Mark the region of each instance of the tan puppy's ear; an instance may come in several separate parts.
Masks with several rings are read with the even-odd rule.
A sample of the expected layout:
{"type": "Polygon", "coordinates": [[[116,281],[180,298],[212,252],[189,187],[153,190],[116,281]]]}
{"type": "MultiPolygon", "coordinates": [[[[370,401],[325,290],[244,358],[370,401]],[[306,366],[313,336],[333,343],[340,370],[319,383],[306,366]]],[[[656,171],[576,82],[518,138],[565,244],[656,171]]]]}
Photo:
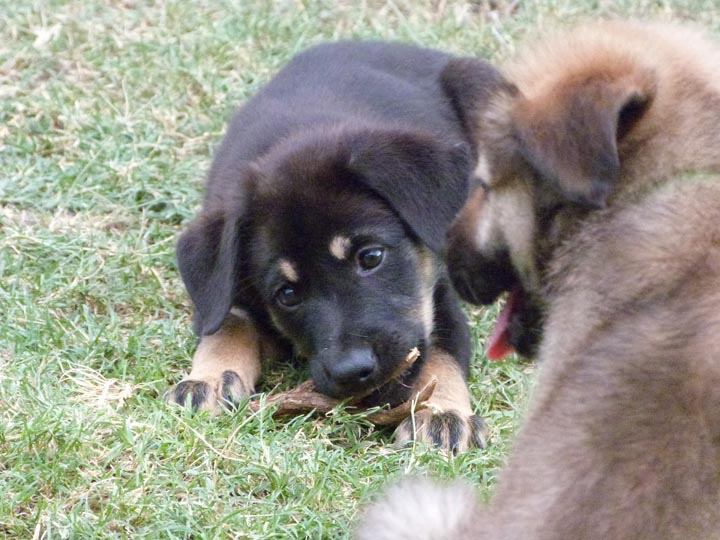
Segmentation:
{"type": "Polygon", "coordinates": [[[441,74],[441,83],[446,94],[449,98],[468,134],[476,143],[484,139],[489,126],[485,116],[493,101],[501,95],[516,96],[518,92],[517,88],[503,77],[499,71],[487,62],[473,58],[457,58],[449,62],[441,74]]]}
{"type": "Polygon", "coordinates": [[[519,96],[513,111],[514,136],[521,154],[540,175],[550,182],[570,201],[592,207],[603,207],[619,176],[621,164],[618,153],[618,142],[627,135],[647,111],[655,95],[655,78],[653,73],[634,73],[615,80],[599,78],[572,81],[554,88],[542,96],[528,99],[519,96]]]}

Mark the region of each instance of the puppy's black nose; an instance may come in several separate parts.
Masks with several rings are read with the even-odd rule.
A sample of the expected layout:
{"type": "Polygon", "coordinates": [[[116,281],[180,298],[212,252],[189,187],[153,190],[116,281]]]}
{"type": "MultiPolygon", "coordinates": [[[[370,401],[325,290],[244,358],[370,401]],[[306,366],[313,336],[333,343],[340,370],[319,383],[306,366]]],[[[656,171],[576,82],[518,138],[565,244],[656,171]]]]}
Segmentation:
{"type": "Polygon", "coordinates": [[[377,360],[372,349],[353,349],[349,351],[327,367],[328,373],[334,382],[339,385],[346,385],[364,382],[368,378],[372,375],[377,366],[377,360]]]}

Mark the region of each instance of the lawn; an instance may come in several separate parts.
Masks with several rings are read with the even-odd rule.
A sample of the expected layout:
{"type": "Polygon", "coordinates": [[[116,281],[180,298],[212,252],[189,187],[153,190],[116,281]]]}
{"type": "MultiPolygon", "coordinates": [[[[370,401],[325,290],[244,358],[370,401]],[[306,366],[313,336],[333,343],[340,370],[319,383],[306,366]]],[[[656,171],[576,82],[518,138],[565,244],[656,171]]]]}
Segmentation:
{"type": "MultiPolygon", "coordinates": [[[[173,252],[178,233],[199,207],[204,176],[230,113],[297,52],[323,39],[374,38],[401,40],[498,60],[512,53],[519,39],[589,15],[648,15],[697,20],[719,32],[720,14],[716,0],[457,0],[270,1],[0,0],[0,307],[4,320],[0,328],[0,538],[202,538],[293,539],[348,538],[358,509],[390,478],[406,473],[472,478],[483,495],[489,493],[518,423],[531,382],[532,366],[515,360],[491,366],[481,353],[495,310],[470,310],[477,351],[470,381],[476,411],[487,419],[491,430],[490,448],[454,457],[423,447],[396,449],[390,444],[391,432],[372,428],[361,416],[338,410],[328,416],[275,420],[267,414],[239,411],[214,417],[164,405],[161,394],[188,371],[195,342],[191,331],[189,302],[178,275],[173,252]]],[[[293,385],[303,376],[274,365],[263,382],[262,390],[293,385]]]]}

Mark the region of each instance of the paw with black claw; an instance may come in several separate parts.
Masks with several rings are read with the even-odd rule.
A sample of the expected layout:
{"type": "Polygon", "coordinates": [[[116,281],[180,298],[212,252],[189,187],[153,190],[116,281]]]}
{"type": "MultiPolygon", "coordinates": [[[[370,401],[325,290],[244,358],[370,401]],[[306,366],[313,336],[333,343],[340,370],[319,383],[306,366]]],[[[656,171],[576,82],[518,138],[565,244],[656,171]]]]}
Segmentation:
{"type": "Polygon", "coordinates": [[[205,376],[201,378],[185,379],[167,391],[164,399],[169,403],[184,406],[189,405],[194,411],[205,410],[210,411],[214,414],[218,414],[224,410],[235,409],[240,402],[252,394],[252,389],[248,387],[237,373],[231,370],[226,370],[215,376],[205,376]]]}
{"type": "Polygon", "coordinates": [[[474,415],[466,415],[456,411],[439,411],[429,408],[418,412],[404,420],[397,428],[395,434],[395,441],[398,446],[403,446],[414,441],[437,447],[456,455],[467,451],[472,448],[486,448],[486,429],[482,418],[474,415]]]}

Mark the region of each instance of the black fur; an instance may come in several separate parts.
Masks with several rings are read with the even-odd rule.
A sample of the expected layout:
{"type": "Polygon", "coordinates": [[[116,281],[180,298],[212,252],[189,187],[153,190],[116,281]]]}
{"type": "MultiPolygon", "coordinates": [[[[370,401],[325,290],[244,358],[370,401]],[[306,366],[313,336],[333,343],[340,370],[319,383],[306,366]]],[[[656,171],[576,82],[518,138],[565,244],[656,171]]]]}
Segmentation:
{"type": "MultiPolygon", "coordinates": [[[[180,238],[177,252],[180,271],[196,310],[196,330],[202,335],[216,333],[232,306],[242,307],[264,331],[290,343],[298,356],[308,358],[315,383],[326,393],[341,398],[381,384],[414,346],[426,351],[431,344],[446,349],[467,373],[470,351],[469,333],[456,296],[450,287],[440,257],[448,226],[466,199],[473,159],[461,119],[441,80],[441,73],[452,57],[434,50],[376,42],[342,42],[317,46],[299,55],[235,115],[211,168],[202,212],[180,238]],[[279,305],[275,297],[286,281],[278,266],[281,259],[292,263],[300,279],[292,285],[301,304],[290,308],[279,305]],[[385,249],[381,266],[364,273],[355,258],[359,250],[370,245],[385,249]],[[350,237],[348,260],[337,260],[328,249],[335,235],[350,237]],[[433,328],[424,328],[420,303],[428,286],[433,295],[433,328]],[[428,257],[435,277],[427,284],[428,257]]],[[[397,403],[405,398],[410,381],[405,385],[380,390],[370,401],[397,403]]],[[[422,367],[422,358],[407,377],[411,377],[422,367]]]]}
{"type": "Polygon", "coordinates": [[[210,389],[206,383],[198,381],[183,381],[176,386],[175,393],[177,402],[183,405],[190,399],[191,407],[194,409],[199,409],[210,391],[210,389]]]}

